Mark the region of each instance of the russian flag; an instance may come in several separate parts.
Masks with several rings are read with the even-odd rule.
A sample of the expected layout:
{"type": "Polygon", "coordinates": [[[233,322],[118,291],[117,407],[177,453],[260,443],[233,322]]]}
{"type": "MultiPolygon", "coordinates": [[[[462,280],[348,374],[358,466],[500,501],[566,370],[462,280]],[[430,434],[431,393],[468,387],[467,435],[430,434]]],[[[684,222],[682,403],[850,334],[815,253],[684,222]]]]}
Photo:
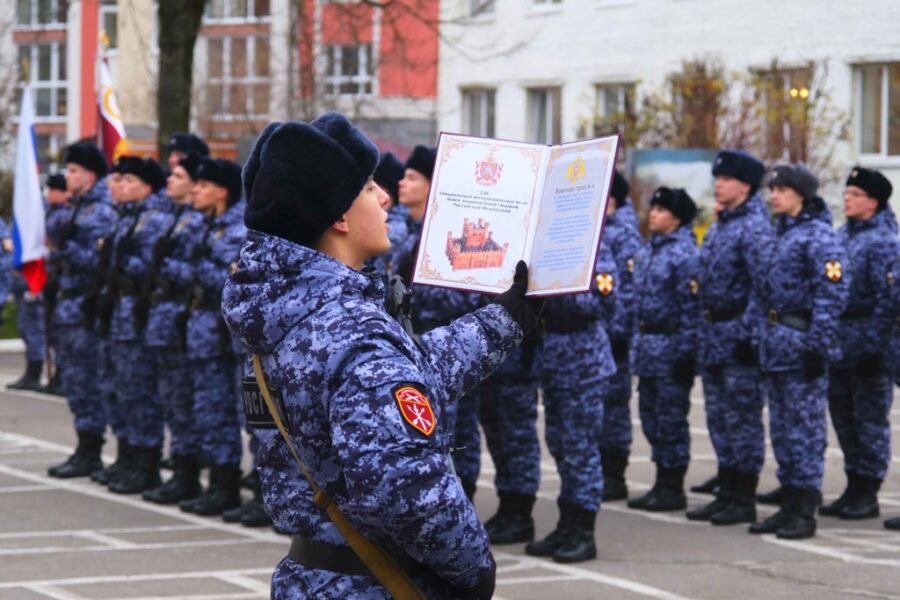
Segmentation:
{"type": "Polygon", "coordinates": [[[37,146],[34,131],[34,105],[30,88],[27,84],[23,90],[17,138],[13,204],[13,262],[15,267],[20,270],[28,285],[29,291],[36,295],[42,290],[47,278],[44,261],[46,251],[45,242],[45,208],[40,186],[37,146]]]}

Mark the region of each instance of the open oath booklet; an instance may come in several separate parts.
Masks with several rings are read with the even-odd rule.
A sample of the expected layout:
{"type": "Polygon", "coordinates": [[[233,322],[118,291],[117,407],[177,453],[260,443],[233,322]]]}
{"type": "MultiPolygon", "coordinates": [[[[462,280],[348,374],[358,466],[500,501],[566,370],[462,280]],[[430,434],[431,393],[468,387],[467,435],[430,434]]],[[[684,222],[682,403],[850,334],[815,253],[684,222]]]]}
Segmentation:
{"type": "Polygon", "coordinates": [[[617,135],[551,146],[441,133],[412,283],[497,294],[509,289],[517,262],[524,259],[529,267],[529,296],[549,296],[588,292],[592,283],[619,143],[617,135]]]}

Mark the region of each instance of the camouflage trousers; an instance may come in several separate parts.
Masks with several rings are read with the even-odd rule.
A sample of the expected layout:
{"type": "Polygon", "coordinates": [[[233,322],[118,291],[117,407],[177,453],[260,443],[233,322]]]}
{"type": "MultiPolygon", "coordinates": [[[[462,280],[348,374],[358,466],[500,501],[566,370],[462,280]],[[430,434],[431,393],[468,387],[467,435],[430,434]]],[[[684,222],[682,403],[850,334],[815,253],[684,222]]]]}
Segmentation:
{"type": "Polygon", "coordinates": [[[658,467],[669,469],[689,466],[690,458],[690,435],[688,421],[690,405],[690,393],[693,381],[671,377],[663,377],[641,376],[639,383],[639,411],[642,429],[651,447],[651,459],[658,467]]]}
{"type": "Polygon", "coordinates": [[[24,294],[16,294],[14,298],[15,302],[17,327],[25,345],[25,356],[27,361],[44,361],[46,357],[45,315],[43,302],[39,296],[30,300],[26,299],[24,294]]]}
{"type": "Polygon", "coordinates": [[[889,418],[893,396],[892,382],[889,373],[882,373],[874,376],[862,377],[849,370],[831,368],[828,392],[829,413],[844,456],[844,471],[875,479],[884,480],[891,458],[891,431],[889,418]]]}
{"type": "Polygon", "coordinates": [[[103,435],[107,424],[106,414],[99,392],[96,353],[97,337],[92,331],[81,325],[58,325],[60,362],[60,374],[66,393],[67,402],[74,417],[74,424],[76,431],[103,435]]]}
{"type": "Polygon", "coordinates": [[[98,382],[98,389],[101,401],[106,413],[106,418],[114,435],[120,439],[127,439],[129,424],[127,410],[119,402],[117,392],[117,381],[115,375],[112,344],[107,338],[97,336],[96,351],[98,382]]]}
{"type": "Polygon", "coordinates": [[[828,391],[828,374],[809,380],[801,370],[767,373],[765,379],[769,405],[770,433],[773,449],[778,465],[777,475],[781,485],[819,491],[821,487],[824,469],[824,454],[826,446],[826,402],[828,391]]]}
{"type": "Polygon", "coordinates": [[[618,369],[616,373],[610,377],[604,399],[603,423],[600,438],[600,444],[601,452],[610,451],[626,456],[630,453],[630,449],[633,438],[632,429],[630,403],[632,387],[631,371],[627,361],[623,361],[621,364],[617,364],[618,369]]]}
{"type": "Polygon", "coordinates": [[[115,373],[117,403],[121,407],[126,423],[126,437],[132,446],[156,448],[161,446],[163,441],[164,423],[163,407],[157,390],[156,369],[154,351],[144,345],[142,341],[111,341],[115,373]]]}
{"type": "Polygon", "coordinates": [[[203,458],[211,465],[236,467],[240,465],[242,450],[241,425],[237,412],[234,381],[235,371],[234,358],[229,355],[210,358],[194,358],[191,363],[193,386],[193,409],[203,458]]]}
{"type": "Polygon", "coordinates": [[[170,432],[170,454],[180,456],[199,457],[200,445],[193,407],[193,378],[191,364],[182,350],[170,348],[153,348],[156,367],[157,391],[163,407],[166,423],[170,432]]]}
{"type": "Polygon", "coordinates": [[[703,374],[702,381],[708,430],[720,467],[728,467],[743,473],[759,474],[763,466],[765,451],[765,432],[762,417],[764,401],[762,376],[755,366],[730,365],[703,374]]]}
{"type": "Polygon", "coordinates": [[[538,381],[533,377],[515,376],[497,373],[487,379],[479,386],[480,396],[480,418],[488,449],[495,466],[495,486],[497,491],[527,495],[535,495],[540,485],[540,446],[536,429],[537,415],[538,381]]]}

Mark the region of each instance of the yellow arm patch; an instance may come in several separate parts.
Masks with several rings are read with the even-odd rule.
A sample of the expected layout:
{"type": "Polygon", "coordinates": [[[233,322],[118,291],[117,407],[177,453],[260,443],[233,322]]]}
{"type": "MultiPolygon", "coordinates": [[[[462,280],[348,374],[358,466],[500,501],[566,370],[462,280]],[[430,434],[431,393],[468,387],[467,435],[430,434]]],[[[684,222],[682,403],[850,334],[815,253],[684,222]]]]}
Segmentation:
{"type": "Polygon", "coordinates": [[[841,262],[837,260],[828,260],[825,264],[825,274],[827,279],[832,282],[837,283],[841,281],[843,277],[843,268],[841,262]]]}

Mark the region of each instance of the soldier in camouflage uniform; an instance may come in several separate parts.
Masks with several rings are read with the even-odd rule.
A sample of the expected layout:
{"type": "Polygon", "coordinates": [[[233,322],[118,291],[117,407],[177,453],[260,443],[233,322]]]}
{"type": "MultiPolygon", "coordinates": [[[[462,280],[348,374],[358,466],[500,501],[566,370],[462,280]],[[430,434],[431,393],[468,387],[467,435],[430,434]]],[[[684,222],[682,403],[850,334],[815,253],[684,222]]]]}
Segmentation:
{"type": "Polygon", "coordinates": [[[234,381],[236,358],[230,337],[222,317],[222,291],[227,275],[235,269],[240,248],[247,232],[243,222],[245,204],[241,200],[241,171],[237,164],[227,160],[204,158],[198,169],[193,194],[193,207],[205,215],[202,237],[194,246],[192,257],[193,276],[191,309],[186,328],[187,354],[192,363],[193,377],[194,411],[202,456],[210,467],[210,485],[201,496],[178,503],[181,510],[201,515],[220,515],[223,511],[240,505],[240,467],[242,451],[241,423],[238,416],[234,381]]]}
{"type": "Polygon", "coordinates": [[[774,168],[769,184],[772,194],[772,210],[777,216],[775,246],[768,251],[763,263],[763,279],[759,287],[766,318],[757,328],[760,362],[767,388],[772,446],[779,466],[778,473],[784,499],[780,510],[765,520],[750,526],[750,533],[774,533],[781,539],[799,539],[814,536],[816,528],[815,511],[820,502],[826,440],[825,402],[828,396],[828,367],[841,358],[841,346],[837,338],[839,319],[846,307],[849,287],[846,252],[831,227],[831,218],[823,200],[817,196],[818,180],[804,165],[782,164],[774,168]]]}
{"type": "Polygon", "coordinates": [[[890,182],[879,172],[855,166],[847,179],[843,205],[848,222],[838,230],[838,236],[849,257],[850,287],[848,304],[839,321],[838,336],[843,353],[842,358],[833,364],[829,372],[829,412],[844,455],[844,468],[848,481],[846,489],[838,499],[820,509],[820,514],[851,520],[873,518],[879,515],[877,493],[886,474],[891,457],[890,446],[891,433],[889,417],[893,394],[891,340],[894,318],[891,294],[893,265],[898,255],[897,224],[888,202],[892,189],[890,182]]]}
{"type": "Polygon", "coordinates": [[[629,354],[636,323],[635,318],[636,300],[634,290],[634,272],[641,253],[643,244],[638,228],[638,219],[628,195],[629,191],[628,180],[617,170],[614,175],[604,232],[604,242],[608,244],[615,258],[618,278],[614,296],[616,300],[615,315],[610,321],[608,330],[612,352],[615,359],[616,371],[609,379],[604,398],[603,422],[600,443],[604,482],[603,501],[626,499],[628,494],[625,477],[632,440],[632,430],[630,404],[632,383],[629,354]]]}
{"type": "Polygon", "coordinates": [[[629,500],[628,507],[652,511],[670,511],[684,509],[687,503],[682,484],[690,459],[690,436],[688,424],[690,393],[694,378],[699,320],[697,247],[691,227],[697,206],[684,190],[661,187],[651,196],[649,226],[652,235],[648,249],[635,275],[638,327],[632,350],[633,367],[639,378],[639,410],[642,429],[652,449],[651,457],[657,468],[656,482],[647,494],[629,500]]]}
{"type": "MultiPolygon", "coordinates": [[[[274,123],[260,136],[245,172],[245,187],[250,190],[247,223],[250,231],[237,269],[225,289],[224,308],[228,324],[246,347],[260,355],[269,389],[281,400],[291,436],[312,475],[359,533],[383,546],[407,568],[410,576],[428,598],[491,598],[496,570],[486,534],[450,465],[449,432],[442,427],[446,406],[496,368],[537,319],[540,304],[524,298],[528,274],[523,262],[518,265],[514,287],[488,306],[423,335],[417,345],[385,311],[380,276],[359,272],[366,259],[389,249],[385,213],[379,205],[384,194],[370,178],[379,157],[375,146],[341,116],[331,113],[309,123],[274,123]]],[[[277,431],[266,421],[257,420],[254,429],[260,440],[259,467],[265,501],[278,530],[295,535],[290,554],[276,568],[272,581],[272,598],[391,598],[385,588],[361,565],[327,515],[314,502],[309,485],[299,473],[277,431]]]]}
{"type": "Polygon", "coordinates": [[[167,164],[170,171],[174,170],[181,160],[190,153],[197,157],[201,158],[209,156],[209,150],[208,146],[203,139],[196,135],[191,133],[178,132],[171,135],[167,147],[168,155],[167,164]]]}
{"type": "Polygon", "coordinates": [[[545,441],[556,463],[562,486],[558,497],[559,519],[556,528],[544,539],[526,544],[525,553],[534,556],[551,556],[555,562],[566,563],[582,562],[596,557],[594,529],[603,494],[603,477],[599,442],[603,419],[604,398],[610,377],[617,370],[606,331],[615,311],[618,276],[614,255],[605,243],[601,243],[596,261],[595,280],[590,293],[551,298],[547,302],[543,323],[544,334],[540,350],[541,378],[545,411],[545,441]]]}
{"type": "Polygon", "coordinates": [[[48,473],[55,478],[83,477],[102,467],[100,456],[107,421],[97,385],[95,353],[96,335],[88,326],[85,316],[86,298],[90,285],[98,275],[100,256],[98,248],[112,236],[116,221],[116,212],[106,198],[107,188],[100,183],[108,168],[105,158],[96,145],[81,141],[68,147],[65,154],[67,188],[72,194],[73,208],[59,240],[59,259],[58,292],[53,317],[53,326],[58,335],[61,373],[69,407],[73,414],[78,441],[77,449],[64,463],[49,468],[48,473]]]}
{"type": "Polygon", "coordinates": [[[715,501],[687,512],[688,519],[706,521],[721,525],[756,521],[755,492],[764,459],[765,434],[762,419],[764,396],[752,329],[759,324],[761,309],[754,283],[761,280],[762,250],[773,243],[773,233],[767,209],[757,192],[764,174],[764,165],[752,156],[741,151],[721,151],[713,163],[717,220],[707,232],[700,254],[699,296],[704,318],[700,328],[698,362],[702,376],[708,428],[718,460],[717,491],[715,501]]]}
{"type": "Polygon", "coordinates": [[[184,334],[177,326],[178,314],[187,310],[186,303],[192,272],[190,260],[193,250],[193,242],[200,239],[204,227],[202,214],[191,207],[192,191],[201,158],[190,152],[181,158],[168,178],[166,192],[171,202],[170,211],[158,212],[149,225],[159,232],[152,256],[152,262],[144,294],[148,302],[146,323],[145,342],[155,358],[157,393],[163,404],[170,435],[170,452],[172,459],[173,475],[168,481],[142,494],[145,500],[161,504],[172,504],[198,496],[200,492],[199,473],[201,468],[199,434],[195,422],[193,407],[193,383],[191,365],[186,355],[184,334]]]}
{"type": "MultiPolygon", "coordinates": [[[[160,484],[159,466],[163,436],[164,419],[161,401],[156,391],[156,373],[153,358],[143,339],[143,332],[136,322],[136,310],[143,283],[148,274],[154,245],[160,233],[152,224],[155,217],[168,212],[168,201],[159,194],[165,184],[165,177],[161,166],[152,159],[133,159],[122,162],[119,198],[120,216],[114,237],[106,290],[112,303],[108,326],[115,385],[115,398],[111,423],[124,423],[124,438],[127,442],[133,459],[126,469],[108,482],[109,489],[115,493],[130,494],[143,492],[160,484]]],[[[98,321],[107,317],[99,313],[98,321]]],[[[101,322],[101,329],[107,329],[101,322]]]]}
{"type": "MultiPolygon", "coordinates": [[[[41,294],[44,306],[44,327],[46,331],[46,342],[50,347],[53,364],[51,379],[44,390],[49,394],[64,395],[60,375],[60,363],[56,331],[51,325],[52,316],[57,298],[60,270],[60,249],[63,233],[71,216],[73,208],[70,202],[71,195],[66,188],[64,197],[48,194],[48,205],[45,217],[47,259],[45,263],[47,271],[47,281],[41,294]]],[[[62,186],[66,185],[65,176],[61,174],[62,186]]]]}

